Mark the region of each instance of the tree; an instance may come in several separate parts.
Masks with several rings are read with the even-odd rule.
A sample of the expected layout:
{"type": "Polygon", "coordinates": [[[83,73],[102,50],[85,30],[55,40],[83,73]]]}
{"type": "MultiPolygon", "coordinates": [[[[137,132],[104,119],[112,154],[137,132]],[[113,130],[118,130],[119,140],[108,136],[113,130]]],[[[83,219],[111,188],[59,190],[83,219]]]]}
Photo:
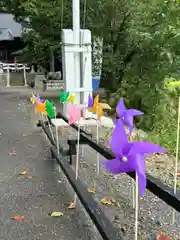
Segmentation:
{"type": "Polygon", "coordinates": [[[47,57],[50,59],[50,63],[51,71],[54,71],[54,51],[59,51],[60,45],[61,37],[60,39],[61,28],[64,27],[66,28],[70,26],[70,16],[71,14],[69,6],[70,0],[62,1],[64,0],[43,0],[39,1],[35,0],[10,0],[7,2],[4,0],[4,5],[8,11],[14,14],[16,21],[22,24],[22,26],[27,30],[23,33],[23,37],[27,44],[26,49],[29,49],[32,58],[42,59],[43,57],[47,57]],[[44,56],[39,56],[42,52],[44,56]],[[49,56],[45,55],[48,54],[49,56]]]}
{"type": "MultiPolygon", "coordinates": [[[[120,96],[124,96],[129,106],[142,109],[147,114],[143,123],[145,127],[152,127],[155,120],[156,109],[161,99],[166,98],[163,89],[164,78],[176,74],[179,68],[180,58],[179,50],[180,38],[179,32],[180,16],[180,3],[175,0],[170,1],[158,0],[149,1],[145,0],[140,1],[134,0],[125,1],[113,0],[88,0],[88,8],[87,19],[88,25],[91,29],[94,35],[100,36],[103,40],[103,60],[102,79],[101,86],[111,89],[113,92],[118,91],[120,96]]],[[[114,100],[114,105],[117,103],[114,100]]]]}

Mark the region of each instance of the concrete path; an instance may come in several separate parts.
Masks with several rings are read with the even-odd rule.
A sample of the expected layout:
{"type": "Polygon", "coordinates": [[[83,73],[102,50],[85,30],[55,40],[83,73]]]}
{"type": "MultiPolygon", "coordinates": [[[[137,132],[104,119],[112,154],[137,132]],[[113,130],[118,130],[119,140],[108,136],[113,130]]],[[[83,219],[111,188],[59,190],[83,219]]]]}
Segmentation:
{"type": "Polygon", "coordinates": [[[17,93],[10,94],[6,92],[6,94],[0,93],[0,179],[0,239],[3,240],[62,240],[82,240],[93,239],[88,236],[88,231],[79,224],[79,218],[76,213],[67,209],[66,204],[72,200],[64,183],[65,179],[57,170],[57,165],[51,158],[50,151],[50,147],[47,140],[40,130],[36,128],[35,121],[31,119],[25,108],[23,101],[19,98],[17,93]],[[59,211],[64,212],[64,216],[57,218],[49,217],[48,212],[59,211]],[[25,220],[17,221],[10,219],[14,216],[25,216],[25,220]],[[30,178],[24,175],[20,177],[19,172],[28,169],[28,174],[30,178]],[[7,155],[14,151],[15,155],[7,155]]]}

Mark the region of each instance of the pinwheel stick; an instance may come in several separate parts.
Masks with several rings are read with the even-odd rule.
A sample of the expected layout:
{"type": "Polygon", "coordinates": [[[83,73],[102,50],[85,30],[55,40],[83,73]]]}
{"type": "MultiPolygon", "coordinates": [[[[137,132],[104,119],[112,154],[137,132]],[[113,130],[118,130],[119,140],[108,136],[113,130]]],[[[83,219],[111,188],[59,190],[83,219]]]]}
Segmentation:
{"type": "MultiPolygon", "coordinates": [[[[80,139],[80,125],[78,121],[78,125],[77,140],[77,149],[76,160],[76,164],[75,171],[76,181],[78,179],[79,165],[79,155],[80,143],[79,145],[80,139]]],[[[77,200],[77,196],[75,193],[74,198],[74,205],[76,205],[77,200]]]]}
{"type": "MultiPolygon", "coordinates": [[[[179,96],[178,109],[178,114],[177,127],[177,131],[176,146],[176,154],[175,163],[174,178],[174,194],[176,194],[177,186],[177,172],[178,164],[179,148],[179,142],[180,126],[180,98],[179,96]]],[[[173,225],[175,222],[175,211],[173,208],[172,223],[173,225]]]]}
{"type": "MultiPolygon", "coordinates": [[[[135,207],[135,188],[136,182],[135,184],[134,179],[130,180],[132,181],[132,203],[134,209],[135,207]]],[[[130,142],[132,142],[132,135],[130,135],[129,138],[130,142]]]]}
{"type": "Polygon", "coordinates": [[[135,201],[136,199],[135,204],[135,240],[138,240],[138,215],[139,201],[139,189],[138,180],[138,176],[136,172],[136,196],[135,201]]]}
{"type": "MultiPolygon", "coordinates": [[[[97,177],[99,175],[100,171],[100,165],[99,158],[99,154],[97,151],[97,157],[96,155],[97,160],[97,164],[96,162],[97,166],[96,165],[97,168],[97,177]]],[[[99,125],[97,121],[96,129],[97,133],[96,135],[97,145],[99,142],[99,125]]],[[[98,107],[97,105],[96,114],[98,118],[98,107]]]]}
{"type": "MultiPolygon", "coordinates": [[[[57,150],[58,156],[60,152],[59,147],[59,138],[58,131],[58,127],[57,124],[55,128],[56,134],[56,140],[57,146],[57,150]]],[[[56,108],[54,105],[54,111],[55,121],[56,119],[56,108]]]]}
{"type": "MultiPolygon", "coordinates": [[[[100,165],[99,158],[99,154],[97,151],[97,175],[99,175],[100,171],[100,165]]],[[[97,137],[96,135],[97,139],[97,145],[99,142],[99,125],[97,121],[97,137]]]]}
{"type": "Polygon", "coordinates": [[[51,126],[50,125],[49,120],[47,116],[48,115],[44,115],[47,117],[45,117],[48,124],[49,129],[53,140],[54,140],[54,137],[51,126]]]}

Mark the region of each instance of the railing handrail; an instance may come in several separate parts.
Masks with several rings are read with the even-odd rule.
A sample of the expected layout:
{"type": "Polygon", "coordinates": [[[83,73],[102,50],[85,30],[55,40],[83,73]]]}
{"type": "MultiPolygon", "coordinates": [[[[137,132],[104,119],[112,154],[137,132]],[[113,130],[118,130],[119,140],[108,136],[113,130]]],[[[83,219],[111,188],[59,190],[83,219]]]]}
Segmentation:
{"type": "MultiPolygon", "coordinates": [[[[180,212],[180,193],[178,190],[176,194],[175,195],[173,189],[163,183],[158,179],[148,174],[146,174],[147,182],[146,190],[147,188],[151,193],[155,194],[158,198],[162,200],[179,212],[180,212]]],[[[109,160],[114,158],[115,156],[106,148],[100,144],[96,144],[98,143],[92,139],[85,134],[81,131],[80,132],[80,137],[86,141],[88,145],[98,152],[99,153],[104,157],[109,160]]],[[[57,114],[57,118],[61,118],[66,122],[68,123],[68,120],[62,113],[58,112],[57,114]]],[[[130,172],[126,174],[135,179],[135,172],[130,172]]],[[[71,127],[72,127],[77,131],[78,131],[78,127],[76,124],[72,124],[71,127]]]]}

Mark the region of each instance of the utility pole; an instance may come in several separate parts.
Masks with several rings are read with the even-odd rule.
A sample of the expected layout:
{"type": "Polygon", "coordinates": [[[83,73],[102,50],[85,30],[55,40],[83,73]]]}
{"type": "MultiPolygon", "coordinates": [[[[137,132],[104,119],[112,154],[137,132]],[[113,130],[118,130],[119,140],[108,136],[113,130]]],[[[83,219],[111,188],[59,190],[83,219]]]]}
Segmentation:
{"type": "MultiPolygon", "coordinates": [[[[80,0],[71,0],[73,1],[72,5],[73,3],[72,11],[73,9],[73,38],[74,44],[76,47],[80,47],[80,0]]],[[[80,76],[81,78],[80,69],[80,52],[74,52],[74,76],[75,84],[76,86],[80,86],[80,81],[81,83],[80,76]]],[[[78,101],[80,104],[81,99],[80,98],[80,93],[78,96],[78,101]]]]}
{"type": "MultiPolygon", "coordinates": [[[[83,102],[83,104],[88,102],[88,95],[92,93],[92,72],[91,39],[91,32],[88,30],[80,29],[80,0],[72,0],[72,29],[62,29],[62,56],[63,74],[64,88],[65,92],[71,92],[75,97],[75,103],[79,104],[83,102]],[[82,70],[84,74],[82,75],[82,70]],[[81,84],[81,80],[83,81],[81,84]]],[[[66,115],[66,106],[64,106],[64,112],[66,115]]]]}

